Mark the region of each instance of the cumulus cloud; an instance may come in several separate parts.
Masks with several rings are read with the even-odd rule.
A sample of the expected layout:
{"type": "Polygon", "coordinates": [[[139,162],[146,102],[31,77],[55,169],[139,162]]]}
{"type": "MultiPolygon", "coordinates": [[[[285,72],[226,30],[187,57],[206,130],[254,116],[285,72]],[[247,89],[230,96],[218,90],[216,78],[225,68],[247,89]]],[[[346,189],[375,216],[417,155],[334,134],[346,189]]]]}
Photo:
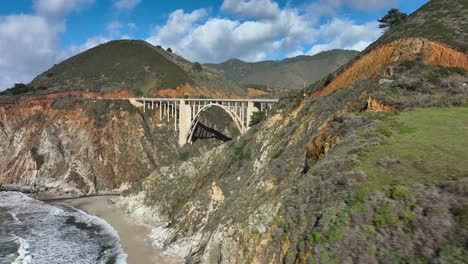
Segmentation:
{"type": "Polygon", "coordinates": [[[207,10],[202,9],[187,13],[182,10],[178,10],[172,13],[164,26],[156,29],[154,35],[147,40],[151,43],[171,48],[183,56],[191,60],[205,62],[220,62],[234,57],[250,61],[261,60],[277,51],[292,50],[297,49],[301,42],[312,40],[312,27],[307,19],[299,14],[298,10],[292,9],[281,10],[274,19],[251,21],[243,21],[224,18],[206,18],[207,10]]]}
{"type": "Polygon", "coordinates": [[[115,7],[118,9],[124,9],[131,10],[137,6],[141,1],[142,0],[117,0],[115,3],[115,7]]]}
{"type": "Polygon", "coordinates": [[[94,2],[94,0],[33,0],[33,6],[34,14],[26,15],[18,15],[0,16],[0,90],[11,87],[16,83],[22,82],[27,83],[35,76],[49,67],[62,58],[64,54],[60,47],[60,39],[61,35],[65,30],[65,17],[70,13],[94,2]]]}
{"type": "Polygon", "coordinates": [[[39,73],[54,63],[57,55],[58,46],[59,40],[58,35],[55,31],[51,31],[48,21],[43,17],[31,15],[13,15],[0,18],[0,90],[13,86],[14,83],[25,82],[29,82],[31,78],[39,73]]]}
{"type": "Polygon", "coordinates": [[[70,55],[74,55],[78,53],[82,52],[97,46],[101,44],[105,43],[111,40],[111,39],[101,35],[99,35],[87,39],[86,42],[79,46],[72,46],[69,48],[70,52],[69,56],[70,55]]]}
{"type": "Polygon", "coordinates": [[[44,16],[50,18],[62,18],[71,12],[85,5],[92,4],[96,0],[33,0],[33,5],[35,12],[39,15],[44,16]]]}
{"type": "Polygon", "coordinates": [[[181,10],[174,11],[164,25],[155,29],[154,34],[147,40],[153,44],[171,48],[179,54],[193,61],[208,62],[221,62],[231,58],[237,58],[249,61],[256,61],[279,56],[294,56],[304,54],[312,54],[331,49],[345,49],[362,50],[382,34],[377,22],[357,23],[349,19],[336,17],[336,11],[345,6],[364,10],[381,8],[399,0],[322,0],[314,3],[305,11],[287,6],[281,9],[277,3],[271,0],[224,0],[221,9],[224,13],[234,15],[235,19],[227,17],[209,17],[207,10],[201,9],[188,13],[181,10]],[[331,15],[335,15],[328,23],[317,25],[318,21],[331,15]]]}
{"type": "Polygon", "coordinates": [[[355,24],[353,20],[335,18],[327,24],[321,25],[315,35],[323,42],[315,45],[306,53],[312,55],[324,51],[332,49],[348,49],[361,51],[381,35],[381,29],[379,29],[377,22],[369,22],[362,24],[355,24]]]}
{"type": "Polygon", "coordinates": [[[156,43],[163,43],[166,45],[174,45],[185,36],[189,31],[193,29],[194,24],[199,21],[203,18],[208,14],[206,9],[201,9],[195,10],[190,13],[186,13],[180,9],[171,13],[165,25],[161,27],[157,27],[155,30],[156,34],[149,38],[149,42],[156,43]]]}
{"type": "Polygon", "coordinates": [[[240,18],[244,18],[267,19],[273,19],[277,17],[281,11],[277,3],[270,0],[224,0],[222,5],[221,10],[234,15],[240,18]]]}

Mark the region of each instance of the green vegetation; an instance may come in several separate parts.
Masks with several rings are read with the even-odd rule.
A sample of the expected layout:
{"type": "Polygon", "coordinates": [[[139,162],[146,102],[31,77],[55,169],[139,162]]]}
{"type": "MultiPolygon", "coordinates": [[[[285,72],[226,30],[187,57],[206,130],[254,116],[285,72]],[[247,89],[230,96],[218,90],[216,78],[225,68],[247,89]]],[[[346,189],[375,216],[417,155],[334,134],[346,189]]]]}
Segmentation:
{"type": "Polygon", "coordinates": [[[300,56],[279,61],[266,61],[250,63],[235,59],[219,64],[207,64],[207,66],[217,69],[223,72],[227,78],[246,87],[256,88],[259,89],[269,87],[277,88],[294,89],[296,90],[304,88],[304,84],[309,84],[314,83],[340,67],[342,65],[346,63],[357,55],[358,51],[338,50],[332,50],[330,51],[322,52],[313,56],[300,56]]]}
{"type": "Polygon", "coordinates": [[[197,72],[199,72],[203,71],[203,67],[202,66],[199,62],[195,62],[192,67],[193,70],[197,72]]]}
{"type": "Polygon", "coordinates": [[[468,10],[468,2],[464,0],[432,0],[406,18],[404,21],[392,27],[377,41],[370,46],[367,50],[369,50],[380,44],[394,41],[398,39],[410,37],[421,37],[445,43],[463,51],[468,51],[468,42],[466,42],[468,35],[468,21],[466,18],[466,10],[468,10]]]}
{"type": "Polygon", "coordinates": [[[399,24],[404,20],[407,18],[407,14],[400,12],[397,8],[393,8],[389,10],[385,16],[378,20],[379,24],[379,28],[390,29],[395,26],[399,24]]]}
{"type": "Polygon", "coordinates": [[[200,63],[192,63],[177,55],[172,53],[170,49],[166,51],[160,47],[156,47],[144,41],[134,40],[116,40],[100,45],[70,58],[54,66],[50,69],[36,77],[28,86],[35,87],[47,87],[52,91],[56,92],[74,90],[108,93],[126,90],[137,96],[147,96],[158,90],[165,89],[172,89],[186,85],[201,88],[207,96],[215,91],[227,95],[245,96],[246,91],[232,82],[228,81],[222,74],[211,69],[202,67],[200,63]]]}
{"type": "Polygon", "coordinates": [[[393,199],[406,199],[409,195],[409,191],[408,187],[400,185],[396,185],[391,189],[390,196],[393,199]]]}
{"type": "Polygon", "coordinates": [[[266,119],[266,112],[264,111],[255,111],[257,112],[253,112],[252,116],[251,116],[249,125],[252,126],[253,126],[261,122],[266,119]]]}
{"type": "Polygon", "coordinates": [[[35,87],[26,85],[22,83],[18,83],[20,84],[15,84],[13,88],[8,89],[2,92],[0,92],[0,95],[18,95],[25,94],[33,92],[44,91],[48,89],[47,87],[43,86],[35,87]]]}
{"type": "Polygon", "coordinates": [[[330,73],[331,74],[328,74],[325,80],[325,82],[324,86],[328,85],[330,83],[334,80],[335,77],[334,74],[330,73]]]}
{"type": "Polygon", "coordinates": [[[393,225],[397,224],[398,219],[397,216],[393,213],[394,209],[393,207],[387,204],[381,206],[377,208],[377,213],[374,219],[375,224],[379,227],[384,227],[388,225],[393,225]]]}
{"type": "Polygon", "coordinates": [[[405,185],[417,182],[441,181],[455,177],[461,177],[468,174],[468,163],[464,162],[468,159],[468,142],[466,138],[468,131],[465,125],[468,118],[468,107],[453,107],[449,108],[442,108],[420,109],[400,113],[397,117],[390,118],[385,121],[386,132],[393,131],[391,135],[389,134],[384,144],[371,149],[367,149],[368,156],[359,160],[356,171],[364,171],[373,179],[367,183],[371,190],[392,182],[401,183],[390,190],[390,197],[394,199],[405,199],[411,194],[410,189],[405,185]]]}

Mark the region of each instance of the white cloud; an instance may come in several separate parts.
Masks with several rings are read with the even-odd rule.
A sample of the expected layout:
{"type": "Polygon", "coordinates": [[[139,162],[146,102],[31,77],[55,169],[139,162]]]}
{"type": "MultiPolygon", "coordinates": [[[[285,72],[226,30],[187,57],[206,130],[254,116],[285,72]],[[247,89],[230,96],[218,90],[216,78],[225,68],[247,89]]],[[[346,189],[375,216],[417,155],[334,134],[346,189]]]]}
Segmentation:
{"type": "Polygon", "coordinates": [[[87,39],[85,43],[79,46],[71,46],[69,49],[71,53],[71,55],[75,55],[76,54],[87,50],[97,46],[101,44],[105,43],[111,40],[111,39],[108,38],[101,35],[97,36],[95,36],[87,39]]]}
{"type": "Polygon", "coordinates": [[[117,21],[113,21],[106,26],[108,27],[106,27],[108,31],[120,30],[123,26],[120,22],[117,21]]]}
{"type": "Polygon", "coordinates": [[[305,17],[300,15],[298,11],[294,9],[281,10],[274,19],[254,21],[242,21],[225,18],[210,18],[205,20],[206,10],[201,9],[188,14],[182,10],[178,10],[172,13],[164,26],[156,30],[153,36],[147,40],[153,44],[170,47],[178,53],[191,60],[205,62],[220,62],[234,57],[250,61],[254,61],[264,59],[277,51],[285,52],[297,50],[303,42],[312,42],[313,27],[305,17]]]}
{"type": "Polygon", "coordinates": [[[379,29],[377,22],[369,22],[362,24],[355,24],[353,20],[335,18],[328,23],[320,26],[316,34],[316,36],[324,43],[315,45],[306,53],[313,55],[322,51],[333,49],[343,49],[362,50],[366,47],[381,35],[381,29],[379,29]]]}
{"type": "Polygon", "coordinates": [[[128,23],[127,26],[129,30],[136,30],[138,28],[136,24],[132,22],[130,23],[128,23]]]}
{"type": "Polygon", "coordinates": [[[54,63],[58,55],[56,50],[59,50],[59,37],[56,31],[50,30],[50,26],[47,20],[41,16],[27,15],[12,15],[0,18],[0,90],[11,87],[15,83],[24,82],[28,82],[36,75],[54,63]]]}
{"type": "Polygon", "coordinates": [[[94,0],[33,0],[33,6],[34,14],[28,15],[18,15],[0,16],[0,90],[11,87],[15,83],[21,82],[26,83],[30,81],[38,74],[51,66],[63,57],[65,53],[60,49],[60,39],[61,35],[65,30],[65,17],[70,13],[94,2],[94,0]]]}
{"type": "Polygon", "coordinates": [[[177,10],[170,14],[168,20],[164,26],[155,29],[155,35],[149,38],[149,42],[157,43],[172,45],[176,44],[179,40],[185,36],[189,31],[193,29],[194,24],[207,15],[207,10],[203,9],[199,9],[190,13],[186,13],[182,10],[177,10]]]}
{"type": "Polygon", "coordinates": [[[118,9],[124,9],[131,10],[137,6],[141,1],[142,0],[117,0],[115,3],[115,7],[118,9]]]}
{"type": "Polygon", "coordinates": [[[69,13],[86,5],[94,3],[95,0],[33,0],[34,11],[39,15],[44,16],[50,18],[62,18],[69,14],[69,13]]]}
{"type": "Polygon", "coordinates": [[[277,3],[273,1],[269,0],[224,0],[222,5],[221,10],[234,15],[240,18],[253,18],[261,20],[262,19],[274,19],[279,15],[281,11],[277,3]]]}

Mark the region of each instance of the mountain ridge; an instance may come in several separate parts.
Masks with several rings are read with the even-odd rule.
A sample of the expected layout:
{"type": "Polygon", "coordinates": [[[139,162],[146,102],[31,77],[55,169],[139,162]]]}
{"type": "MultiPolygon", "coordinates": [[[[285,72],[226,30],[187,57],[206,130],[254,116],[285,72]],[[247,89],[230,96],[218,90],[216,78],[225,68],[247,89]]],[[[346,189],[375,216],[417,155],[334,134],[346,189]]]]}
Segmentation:
{"type": "Polygon", "coordinates": [[[237,59],[231,59],[225,62],[218,64],[204,64],[222,72],[229,79],[244,86],[254,85],[261,85],[269,87],[279,88],[300,89],[304,87],[304,83],[310,84],[315,82],[332,72],[356,56],[360,52],[349,50],[345,50],[333,49],[335,50],[324,51],[312,56],[306,55],[302,55],[291,58],[287,58],[280,60],[271,60],[256,62],[247,62],[237,59]]]}

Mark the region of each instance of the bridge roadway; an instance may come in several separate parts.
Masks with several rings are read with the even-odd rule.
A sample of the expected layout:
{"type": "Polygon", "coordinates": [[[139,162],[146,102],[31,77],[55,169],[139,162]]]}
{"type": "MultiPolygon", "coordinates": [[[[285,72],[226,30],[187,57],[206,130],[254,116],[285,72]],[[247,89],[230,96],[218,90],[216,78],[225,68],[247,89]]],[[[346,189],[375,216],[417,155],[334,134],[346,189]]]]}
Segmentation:
{"type": "Polygon", "coordinates": [[[212,107],[217,107],[223,109],[230,116],[241,133],[245,133],[250,127],[250,119],[254,112],[259,111],[264,111],[268,113],[278,101],[278,99],[201,99],[179,98],[152,98],[143,97],[139,98],[121,98],[128,100],[134,105],[138,107],[142,107],[144,111],[151,110],[158,110],[160,120],[167,119],[168,123],[173,118],[175,130],[179,132],[179,145],[183,146],[187,143],[192,143],[193,135],[203,113],[212,107]]]}

